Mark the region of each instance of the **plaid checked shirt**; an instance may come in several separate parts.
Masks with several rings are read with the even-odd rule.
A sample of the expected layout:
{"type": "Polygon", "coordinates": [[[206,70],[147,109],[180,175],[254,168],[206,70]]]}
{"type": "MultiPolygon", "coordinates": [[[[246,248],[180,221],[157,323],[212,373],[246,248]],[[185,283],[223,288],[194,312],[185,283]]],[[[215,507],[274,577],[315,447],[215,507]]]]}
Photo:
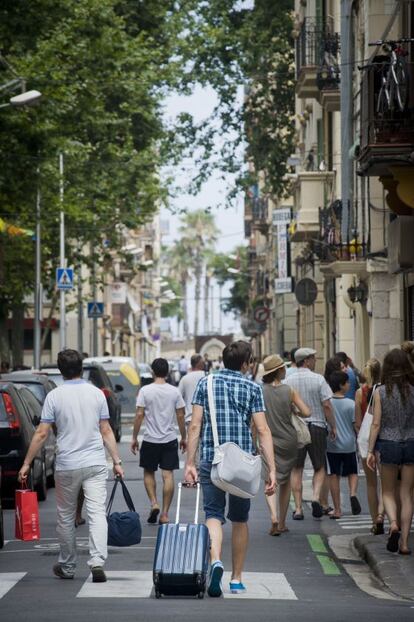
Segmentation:
{"type": "MultiPolygon", "coordinates": [[[[219,443],[234,442],[245,451],[253,454],[254,450],[250,427],[251,423],[251,418],[254,413],[265,411],[263,396],[261,387],[244,377],[240,372],[224,369],[214,374],[213,387],[215,401],[219,443]]],[[[214,444],[210,419],[207,388],[207,376],[199,381],[192,403],[203,407],[203,419],[200,444],[200,461],[205,462],[212,462],[214,455],[214,444]]]]}

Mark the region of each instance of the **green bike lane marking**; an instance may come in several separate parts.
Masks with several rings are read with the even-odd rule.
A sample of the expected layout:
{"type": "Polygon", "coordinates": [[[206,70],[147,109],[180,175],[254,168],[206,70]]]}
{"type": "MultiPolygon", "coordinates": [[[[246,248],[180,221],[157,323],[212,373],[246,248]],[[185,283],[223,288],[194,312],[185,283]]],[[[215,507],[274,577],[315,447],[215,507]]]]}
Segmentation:
{"type": "Polygon", "coordinates": [[[325,575],[334,576],[342,575],[340,569],[335,562],[330,556],[329,558],[328,550],[321,536],[317,534],[308,534],[307,537],[310,546],[313,552],[315,553],[325,575]]]}

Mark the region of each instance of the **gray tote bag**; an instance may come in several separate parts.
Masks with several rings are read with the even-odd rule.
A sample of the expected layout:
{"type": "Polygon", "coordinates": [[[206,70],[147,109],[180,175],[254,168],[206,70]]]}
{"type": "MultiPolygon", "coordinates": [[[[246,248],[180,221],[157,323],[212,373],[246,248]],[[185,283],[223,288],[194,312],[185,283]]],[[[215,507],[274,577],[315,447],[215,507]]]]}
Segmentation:
{"type": "Polygon", "coordinates": [[[207,383],[208,397],[211,423],[214,442],[214,453],[213,464],[211,472],[211,480],[214,485],[220,489],[233,495],[243,498],[252,498],[259,492],[261,480],[261,457],[250,454],[241,449],[236,443],[228,442],[221,444],[219,443],[213,387],[213,374],[209,374],[207,383]]]}

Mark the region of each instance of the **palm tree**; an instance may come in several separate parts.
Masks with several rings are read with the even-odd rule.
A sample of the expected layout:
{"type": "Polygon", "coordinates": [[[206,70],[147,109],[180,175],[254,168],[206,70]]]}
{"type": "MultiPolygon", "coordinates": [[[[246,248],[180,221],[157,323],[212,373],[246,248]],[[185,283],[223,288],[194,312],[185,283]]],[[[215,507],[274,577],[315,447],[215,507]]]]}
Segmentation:
{"type": "Polygon", "coordinates": [[[181,315],[183,326],[184,337],[188,339],[189,333],[187,301],[188,295],[188,283],[192,275],[193,263],[191,255],[191,247],[186,239],[180,239],[166,252],[169,272],[180,284],[182,298],[181,307],[182,308],[181,315]]]}
{"type": "Polygon", "coordinates": [[[214,261],[215,253],[211,250],[207,249],[205,253],[204,262],[205,262],[204,283],[204,331],[206,334],[214,327],[210,326],[210,308],[209,301],[210,303],[211,283],[212,278],[214,275],[214,261]]]}
{"type": "Polygon", "coordinates": [[[179,229],[181,236],[181,241],[185,243],[186,247],[191,246],[191,254],[193,261],[193,266],[195,282],[195,307],[194,330],[194,335],[197,336],[199,332],[199,305],[201,297],[201,284],[206,252],[210,250],[217,238],[218,231],[214,221],[213,215],[208,211],[203,209],[198,210],[186,213],[182,220],[182,224],[179,229]]]}

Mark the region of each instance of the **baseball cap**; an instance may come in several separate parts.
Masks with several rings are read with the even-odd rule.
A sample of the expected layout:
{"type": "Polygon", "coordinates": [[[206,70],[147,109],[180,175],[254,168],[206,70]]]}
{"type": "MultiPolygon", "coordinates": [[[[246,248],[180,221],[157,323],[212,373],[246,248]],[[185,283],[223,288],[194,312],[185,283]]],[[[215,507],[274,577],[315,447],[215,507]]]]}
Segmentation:
{"type": "Polygon", "coordinates": [[[295,358],[296,363],[300,362],[311,356],[315,355],[317,351],[311,348],[305,348],[300,348],[296,351],[294,356],[295,358]]]}

